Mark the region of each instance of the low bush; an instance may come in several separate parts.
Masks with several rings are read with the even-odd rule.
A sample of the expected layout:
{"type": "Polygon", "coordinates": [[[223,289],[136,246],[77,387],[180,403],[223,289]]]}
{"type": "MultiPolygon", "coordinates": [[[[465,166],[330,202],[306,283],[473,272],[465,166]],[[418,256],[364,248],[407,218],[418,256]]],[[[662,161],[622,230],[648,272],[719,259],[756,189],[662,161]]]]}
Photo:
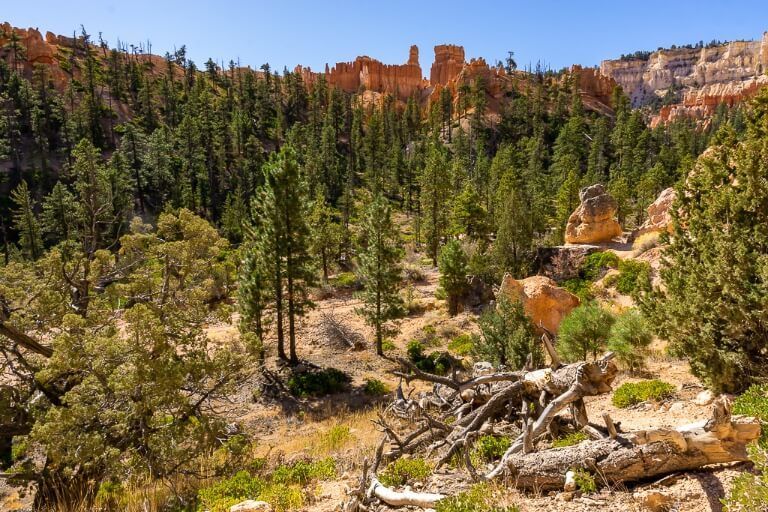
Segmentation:
{"type": "Polygon", "coordinates": [[[440,375],[445,374],[454,367],[460,366],[461,362],[453,357],[448,352],[440,351],[435,351],[427,355],[424,352],[424,347],[423,343],[417,340],[411,340],[407,346],[407,354],[410,361],[418,368],[423,371],[440,375]]]}
{"type": "Polygon", "coordinates": [[[271,481],[275,483],[288,485],[291,484],[298,484],[303,486],[314,480],[327,480],[336,477],[336,468],[334,459],[330,457],[316,461],[306,460],[300,460],[293,463],[279,466],[271,474],[271,481]]]}
{"type": "Polygon", "coordinates": [[[620,408],[625,408],[645,401],[652,400],[659,401],[663,399],[671,397],[675,392],[675,388],[672,384],[656,379],[637,382],[624,383],[615,390],[612,399],[613,405],[620,408]]]}
{"type": "Polygon", "coordinates": [[[611,285],[615,285],[616,289],[621,293],[625,295],[632,295],[644,291],[649,291],[651,288],[650,274],[651,270],[650,266],[647,262],[634,260],[623,260],[619,265],[619,274],[612,276],[611,285]]]}
{"type": "Polygon", "coordinates": [[[725,512],[743,512],[764,511],[768,502],[768,452],[764,446],[753,446],[749,447],[750,458],[754,464],[754,472],[744,472],[740,474],[733,480],[729,494],[722,501],[725,512]]]}
{"type": "Polygon", "coordinates": [[[576,469],[574,479],[578,490],[585,494],[590,494],[596,492],[597,486],[594,478],[592,474],[587,471],[583,469],[576,469]]]}
{"type": "Polygon", "coordinates": [[[383,340],[382,344],[382,348],[384,352],[390,351],[395,349],[397,347],[391,339],[388,338],[383,340]]]}
{"type": "Polygon", "coordinates": [[[448,497],[438,502],[435,507],[435,512],[520,512],[517,506],[498,506],[498,493],[487,483],[475,484],[472,488],[454,496],[448,497]]]}
{"type": "Polygon", "coordinates": [[[472,451],[472,458],[482,462],[489,462],[500,459],[506,451],[511,446],[511,440],[507,437],[501,436],[485,435],[480,437],[474,445],[472,451]]]}
{"type": "Polygon", "coordinates": [[[566,290],[575,295],[583,302],[587,302],[594,299],[593,284],[591,281],[579,277],[567,280],[562,285],[566,290]]]}
{"type": "Polygon", "coordinates": [[[620,267],[620,260],[615,253],[608,251],[597,252],[587,255],[583,262],[579,273],[581,278],[588,281],[594,281],[599,279],[607,269],[612,268],[614,269],[620,267]]]}
{"type": "Polygon", "coordinates": [[[569,433],[552,441],[552,447],[557,448],[566,447],[576,445],[590,438],[583,432],[579,431],[575,432],[569,433]]]}
{"type": "Polygon", "coordinates": [[[474,347],[473,336],[467,333],[463,333],[455,337],[448,345],[448,349],[460,356],[466,356],[472,353],[474,347]]]}
{"type": "Polygon", "coordinates": [[[589,302],[579,306],[570,312],[561,323],[558,331],[557,344],[558,351],[564,360],[569,362],[585,360],[589,354],[594,358],[604,349],[608,340],[611,327],[615,319],[611,312],[595,302],[589,302]]]}
{"type": "Polygon", "coordinates": [[[618,360],[624,364],[630,371],[634,372],[644,367],[646,358],[648,354],[648,348],[653,339],[653,334],[644,316],[636,309],[630,309],[618,317],[610,329],[608,345],[608,349],[616,354],[618,360]]]}
{"type": "Polygon", "coordinates": [[[652,249],[659,246],[660,243],[661,233],[657,232],[650,232],[642,235],[635,239],[633,243],[633,249],[635,258],[652,249]]]}
{"type": "Polygon", "coordinates": [[[335,288],[355,289],[355,290],[359,289],[361,284],[359,278],[355,273],[351,272],[343,272],[338,274],[331,279],[331,283],[335,288]]]}
{"type": "Polygon", "coordinates": [[[210,512],[228,512],[230,506],[247,499],[254,499],[260,496],[262,492],[268,485],[266,481],[260,477],[254,476],[245,471],[240,471],[230,478],[226,479],[204,488],[198,491],[199,510],[210,510],[210,512]]]}
{"type": "Polygon", "coordinates": [[[319,370],[311,370],[299,373],[294,373],[289,379],[287,385],[290,392],[296,397],[322,396],[339,392],[343,390],[351,380],[349,376],[340,370],[333,368],[327,368],[319,370]]]}
{"type": "Polygon", "coordinates": [[[431,466],[422,458],[400,458],[390,463],[379,475],[379,479],[384,486],[393,487],[403,486],[408,483],[418,482],[422,482],[431,474],[432,470],[431,466]]]}
{"type": "Polygon", "coordinates": [[[374,396],[378,396],[385,395],[390,392],[389,388],[386,384],[381,381],[377,379],[366,379],[365,383],[364,392],[369,395],[374,396]]]}
{"type": "Polygon", "coordinates": [[[502,365],[515,369],[519,369],[523,367],[528,356],[532,356],[534,367],[538,367],[543,361],[543,355],[540,342],[534,332],[533,326],[520,301],[509,300],[502,297],[497,303],[495,308],[487,310],[480,318],[479,323],[481,330],[481,334],[474,337],[473,352],[477,359],[489,361],[497,366],[502,365]]]}
{"type": "Polygon", "coordinates": [[[760,443],[763,447],[768,449],[768,385],[752,385],[742,394],[735,398],[732,407],[733,414],[739,414],[748,416],[752,416],[760,420],[763,426],[761,434],[760,443]]]}

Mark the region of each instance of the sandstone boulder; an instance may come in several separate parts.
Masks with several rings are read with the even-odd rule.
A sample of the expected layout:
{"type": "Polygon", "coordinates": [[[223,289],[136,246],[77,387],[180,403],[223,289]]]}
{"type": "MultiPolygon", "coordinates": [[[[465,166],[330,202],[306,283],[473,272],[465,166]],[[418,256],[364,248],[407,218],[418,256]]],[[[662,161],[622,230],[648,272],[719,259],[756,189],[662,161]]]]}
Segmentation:
{"type": "Polygon", "coordinates": [[[621,227],[615,217],[618,209],[615,199],[607,193],[602,184],[596,184],[585,188],[580,191],[580,205],[570,216],[566,227],[565,238],[566,243],[585,244],[607,242],[622,234],[621,227]]]}
{"type": "Polygon", "coordinates": [[[250,500],[246,500],[246,501],[230,506],[229,512],[271,512],[272,508],[267,502],[261,501],[250,500]]]}
{"type": "Polygon", "coordinates": [[[550,332],[556,333],[562,320],[575,308],[579,305],[579,298],[562,288],[557,286],[556,282],[546,276],[532,276],[518,281],[509,275],[505,275],[499,290],[499,296],[504,296],[513,300],[520,300],[526,313],[538,330],[545,329],[550,332]]]}
{"type": "Polygon", "coordinates": [[[676,198],[676,193],[675,189],[670,187],[661,192],[658,198],[647,208],[648,218],[637,231],[633,234],[635,238],[646,233],[670,231],[672,228],[670,212],[672,205],[676,198]]]}

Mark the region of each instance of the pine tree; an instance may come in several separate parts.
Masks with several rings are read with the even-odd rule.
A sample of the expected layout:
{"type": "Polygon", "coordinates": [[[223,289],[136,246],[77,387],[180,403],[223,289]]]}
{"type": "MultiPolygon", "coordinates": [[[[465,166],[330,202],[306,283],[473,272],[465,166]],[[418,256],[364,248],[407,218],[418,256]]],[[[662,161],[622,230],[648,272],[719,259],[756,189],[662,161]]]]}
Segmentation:
{"type": "Polygon", "coordinates": [[[312,227],[311,246],[312,253],[315,258],[320,260],[324,284],[328,281],[330,265],[334,256],[337,255],[342,241],[342,228],[335,219],[336,216],[334,210],[326,204],[322,194],[318,194],[314,202],[312,210],[310,214],[310,226],[312,227]]]}
{"type": "Polygon", "coordinates": [[[437,265],[440,245],[443,237],[447,234],[450,190],[450,176],[446,150],[438,141],[432,140],[429,145],[425,167],[422,173],[420,182],[424,237],[427,244],[427,254],[433,259],[433,264],[437,265]]]}
{"type": "Polygon", "coordinates": [[[65,185],[58,181],[51,192],[43,201],[42,222],[43,231],[48,239],[55,243],[71,239],[75,233],[76,227],[76,211],[75,198],[69,191],[65,185]]]}
{"type": "Polygon", "coordinates": [[[22,181],[11,193],[11,200],[15,207],[13,214],[13,227],[19,234],[19,243],[21,247],[22,253],[27,259],[36,260],[43,254],[43,246],[40,225],[34,210],[35,204],[30,194],[26,181],[22,181]]]}
{"type": "Polygon", "coordinates": [[[398,288],[401,278],[400,260],[402,256],[399,236],[392,221],[390,208],[383,196],[378,194],[367,207],[363,221],[363,246],[360,251],[359,262],[359,273],[364,288],[360,295],[363,305],[358,311],[375,330],[376,340],[376,353],[383,356],[384,323],[396,317],[402,311],[402,300],[398,294],[398,288]]]}
{"type": "Polygon", "coordinates": [[[450,315],[456,315],[459,311],[460,301],[468,287],[467,279],[468,269],[468,258],[459,241],[454,239],[447,243],[442,249],[440,253],[439,262],[440,278],[439,279],[440,285],[447,297],[448,311],[450,315]]]}

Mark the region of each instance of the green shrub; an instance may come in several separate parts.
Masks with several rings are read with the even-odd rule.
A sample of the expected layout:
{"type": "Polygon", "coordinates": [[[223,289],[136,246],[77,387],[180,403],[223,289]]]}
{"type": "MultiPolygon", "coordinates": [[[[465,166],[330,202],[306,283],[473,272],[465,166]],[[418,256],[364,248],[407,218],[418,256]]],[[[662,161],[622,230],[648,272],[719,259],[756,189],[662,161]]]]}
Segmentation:
{"type": "Polygon", "coordinates": [[[593,253],[586,256],[580,270],[580,277],[585,280],[590,281],[594,281],[600,278],[604,271],[609,268],[617,269],[620,265],[620,259],[614,252],[607,251],[593,253]]]}
{"type": "Polygon", "coordinates": [[[343,272],[336,275],[336,276],[330,280],[334,287],[339,288],[356,289],[360,289],[360,282],[358,278],[354,272],[343,272]]]}
{"type": "Polygon", "coordinates": [[[304,491],[297,485],[273,484],[267,486],[258,497],[258,500],[268,502],[276,512],[281,512],[285,511],[298,510],[302,509],[304,502],[304,491]]]}
{"type": "Polygon", "coordinates": [[[377,379],[366,379],[365,383],[364,392],[369,395],[376,396],[386,395],[390,390],[386,384],[381,381],[377,379]]]}
{"type": "Polygon", "coordinates": [[[749,449],[750,457],[755,466],[756,474],[749,472],[743,472],[733,480],[731,490],[726,498],[722,500],[725,512],[748,512],[765,510],[768,503],[768,454],[764,446],[751,445],[749,449]]]}
{"type": "Polygon", "coordinates": [[[552,447],[558,448],[576,445],[590,438],[583,432],[579,431],[570,433],[556,439],[552,443],[552,447]]]}
{"type": "Polygon", "coordinates": [[[588,302],[594,298],[594,294],[591,281],[579,277],[567,280],[562,285],[566,290],[575,295],[583,302],[588,302]]]}
{"type": "Polygon", "coordinates": [[[489,462],[500,459],[506,451],[511,446],[511,441],[508,437],[488,435],[484,435],[479,438],[473,446],[472,455],[478,460],[484,462],[489,462]]]}
{"type": "Polygon", "coordinates": [[[675,391],[675,387],[669,383],[656,379],[637,382],[625,383],[618,387],[614,392],[612,399],[613,405],[620,408],[625,408],[645,401],[652,400],[658,401],[672,396],[675,391]]]}
{"type": "Polygon", "coordinates": [[[15,462],[20,460],[26,455],[28,448],[28,436],[14,436],[12,440],[11,453],[11,460],[15,462]]]}
{"type": "Polygon", "coordinates": [[[583,469],[576,469],[575,472],[574,479],[577,487],[582,493],[586,494],[590,494],[596,492],[597,486],[594,478],[592,474],[587,471],[583,469]]]}
{"type": "Polygon", "coordinates": [[[267,484],[262,478],[251,476],[247,471],[240,471],[230,478],[223,480],[212,485],[198,490],[198,500],[200,504],[197,510],[210,510],[210,512],[228,512],[230,506],[247,499],[254,499],[260,496],[267,484]]]}
{"type": "Polygon", "coordinates": [[[760,443],[764,448],[768,448],[768,417],[768,385],[752,385],[742,394],[735,398],[732,407],[732,413],[741,415],[752,416],[760,420],[763,426],[761,434],[760,443]]]}
{"type": "Polygon", "coordinates": [[[448,497],[438,502],[435,507],[435,512],[517,512],[520,510],[515,506],[503,507],[496,505],[498,501],[496,494],[491,486],[485,483],[475,485],[467,491],[462,492],[454,496],[448,497]]]}
{"type": "Polygon", "coordinates": [[[448,345],[448,349],[461,356],[466,356],[472,353],[474,348],[474,344],[472,335],[465,333],[463,333],[454,338],[448,345]]]}
{"type": "Polygon", "coordinates": [[[295,396],[301,397],[316,396],[322,396],[342,391],[351,380],[349,376],[340,370],[333,368],[328,368],[319,370],[313,369],[305,372],[293,374],[288,381],[288,390],[295,396]]]}
{"type": "Polygon", "coordinates": [[[395,349],[397,347],[391,339],[388,338],[383,340],[382,344],[382,348],[384,352],[390,351],[395,349]]]}
{"type": "Polygon", "coordinates": [[[400,458],[391,463],[380,473],[379,478],[380,482],[389,487],[396,487],[415,482],[422,482],[431,474],[432,470],[431,466],[422,458],[400,458]]]}
{"type": "Polygon", "coordinates": [[[413,340],[408,343],[406,350],[409,360],[418,368],[423,371],[440,375],[444,375],[452,368],[460,364],[460,362],[454,358],[447,352],[435,351],[426,356],[424,350],[424,346],[419,340],[413,340]]]}
{"type": "Polygon", "coordinates": [[[649,291],[651,287],[650,275],[651,267],[647,262],[634,260],[623,260],[619,265],[619,273],[615,282],[616,289],[621,293],[627,295],[631,295],[643,291],[649,291]]]}
{"type": "Polygon", "coordinates": [[[645,318],[638,309],[631,309],[620,315],[610,329],[608,345],[608,349],[616,354],[617,359],[623,363],[630,371],[636,371],[644,367],[645,359],[648,354],[648,347],[653,339],[653,335],[645,318]]]}
{"type": "Polygon", "coordinates": [[[335,460],[331,457],[316,461],[302,460],[290,464],[278,466],[271,474],[271,479],[273,483],[282,484],[298,484],[303,486],[314,480],[326,480],[334,478],[336,474],[335,460]]]}
{"type": "Polygon", "coordinates": [[[612,313],[595,302],[589,302],[579,306],[569,313],[560,325],[557,340],[557,348],[563,359],[569,362],[585,360],[589,354],[596,358],[598,353],[603,350],[607,342],[611,327],[615,319],[612,313]]]}
{"type": "Polygon", "coordinates": [[[514,301],[501,297],[495,308],[487,310],[480,318],[481,335],[474,337],[474,355],[479,359],[486,360],[496,365],[504,365],[518,370],[523,367],[529,354],[533,357],[534,366],[538,367],[543,361],[543,355],[539,341],[535,335],[530,319],[526,315],[520,301],[514,301]]]}

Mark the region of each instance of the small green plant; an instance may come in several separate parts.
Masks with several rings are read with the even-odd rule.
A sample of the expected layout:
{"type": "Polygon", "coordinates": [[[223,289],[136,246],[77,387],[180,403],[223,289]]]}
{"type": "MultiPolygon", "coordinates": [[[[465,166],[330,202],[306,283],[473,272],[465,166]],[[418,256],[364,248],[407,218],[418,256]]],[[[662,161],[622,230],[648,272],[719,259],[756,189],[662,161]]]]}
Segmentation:
{"type": "Polygon", "coordinates": [[[462,333],[454,338],[448,345],[448,349],[460,356],[466,356],[472,353],[474,346],[473,338],[470,334],[466,333],[462,333]]]}
{"type": "Polygon", "coordinates": [[[315,447],[316,453],[330,453],[338,450],[346,444],[353,438],[348,425],[335,425],[320,435],[315,447]]]}
{"type": "Polygon", "coordinates": [[[590,438],[583,432],[580,431],[576,432],[569,433],[552,441],[552,447],[558,448],[576,445],[590,438]]]}
{"type": "Polygon", "coordinates": [[[473,344],[473,353],[477,359],[489,361],[495,365],[503,365],[517,369],[523,367],[529,355],[532,356],[534,366],[538,367],[543,361],[543,355],[540,342],[534,332],[533,326],[520,301],[512,300],[501,297],[495,307],[484,312],[480,318],[479,323],[481,330],[481,334],[474,337],[473,344]]]}
{"type": "Polygon", "coordinates": [[[258,477],[252,476],[246,471],[240,471],[230,478],[218,482],[210,486],[204,488],[198,491],[199,510],[210,510],[210,512],[228,512],[230,506],[242,501],[260,496],[267,484],[262,478],[258,477]]]}
{"type": "Polygon", "coordinates": [[[409,359],[417,368],[423,371],[440,375],[444,375],[451,368],[460,364],[460,362],[454,358],[447,352],[434,351],[427,356],[424,352],[424,346],[419,340],[413,340],[408,343],[406,351],[409,359]]]}
{"type": "Polygon", "coordinates": [[[759,441],[763,448],[768,448],[768,411],[768,385],[752,385],[742,394],[733,401],[732,412],[741,415],[752,416],[760,420],[763,426],[760,441],[759,441]]]}
{"type": "Polygon", "coordinates": [[[392,340],[388,338],[383,340],[382,344],[382,348],[384,352],[395,350],[396,346],[392,340]]]}
{"type": "Polygon", "coordinates": [[[763,445],[750,445],[749,450],[750,458],[754,464],[755,473],[747,472],[742,473],[733,480],[731,490],[726,498],[721,500],[726,512],[748,512],[765,510],[768,503],[768,453],[763,445]]]}
{"type": "Polygon", "coordinates": [[[381,381],[377,379],[366,379],[364,390],[366,394],[374,396],[378,396],[385,395],[390,392],[389,388],[386,384],[381,381]]]}
{"type": "Polygon", "coordinates": [[[481,483],[475,485],[468,490],[439,501],[435,507],[436,512],[519,512],[518,506],[507,506],[503,507],[497,505],[498,497],[491,485],[486,483],[481,483]]]}
{"type": "Polygon", "coordinates": [[[651,287],[650,274],[651,268],[647,262],[635,260],[623,260],[619,265],[619,273],[615,279],[615,285],[617,290],[622,294],[629,295],[644,291],[649,291],[651,287]]]}
{"type": "Polygon", "coordinates": [[[316,461],[306,460],[300,460],[293,463],[277,467],[272,473],[271,478],[273,483],[282,484],[298,484],[303,486],[314,480],[326,480],[334,478],[336,474],[335,460],[331,457],[316,461]]]}
{"type": "Polygon", "coordinates": [[[562,286],[571,293],[577,296],[582,302],[586,302],[595,298],[591,281],[579,277],[570,279],[564,282],[562,286]]]}
{"type": "Polygon", "coordinates": [[[484,462],[489,462],[500,459],[509,447],[511,445],[511,441],[508,437],[488,435],[484,435],[479,438],[473,447],[472,454],[472,458],[484,462]]]}
{"type": "Polygon", "coordinates": [[[28,440],[27,436],[16,436],[12,438],[11,455],[11,460],[15,462],[20,460],[26,455],[28,448],[28,440]]]}
{"type": "Polygon", "coordinates": [[[622,362],[630,371],[634,372],[644,367],[645,359],[648,354],[648,347],[653,339],[653,335],[647,322],[639,310],[633,308],[620,315],[610,329],[608,345],[608,349],[616,354],[618,360],[622,362]]]}
{"type": "Polygon", "coordinates": [[[577,469],[573,472],[575,473],[574,478],[577,487],[582,493],[586,494],[590,494],[596,492],[597,486],[594,478],[592,474],[587,471],[583,469],[577,469]]]}
{"type": "Polygon", "coordinates": [[[312,370],[300,373],[296,373],[291,376],[287,383],[289,391],[295,396],[301,397],[318,396],[322,396],[342,391],[351,380],[349,376],[343,372],[337,369],[331,367],[319,370],[312,370]]]}
{"type": "Polygon", "coordinates": [[[620,266],[620,259],[615,253],[608,251],[603,251],[590,254],[585,258],[580,270],[580,277],[585,280],[592,281],[599,279],[605,270],[611,268],[615,269],[620,266]]]}
{"type": "Polygon", "coordinates": [[[389,464],[379,476],[379,480],[385,485],[389,487],[393,487],[402,486],[408,483],[424,481],[432,472],[431,466],[422,458],[400,458],[389,464]]]}
{"type": "Polygon", "coordinates": [[[585,360],[589,354],[594,358],[605,348],[615,316],[596,302],[589,302],[579,306],[569,313],[567,317],[561,323],[558,334],[557,347],[563,359],[569,362],[585,360]]]}
{"type": "Polygon", "coordinates": [[[334,287],[339,288],[354,289],[358,289],[360,286],[360,282],[358,278],[355,273],[351,272],[343,272],[336,275],[336,276],[330,280],[334,287]]]}
{"type": "Polygon", "coordinates": [[[675,391],[675,387],[669,383],[656,379],[637,382],[624,383],[615,390],[612,399],[613,405],[620,408],[626,408],[639,403],[650,400],[660,401],[660,400],[671,397],[675,391]]]}

